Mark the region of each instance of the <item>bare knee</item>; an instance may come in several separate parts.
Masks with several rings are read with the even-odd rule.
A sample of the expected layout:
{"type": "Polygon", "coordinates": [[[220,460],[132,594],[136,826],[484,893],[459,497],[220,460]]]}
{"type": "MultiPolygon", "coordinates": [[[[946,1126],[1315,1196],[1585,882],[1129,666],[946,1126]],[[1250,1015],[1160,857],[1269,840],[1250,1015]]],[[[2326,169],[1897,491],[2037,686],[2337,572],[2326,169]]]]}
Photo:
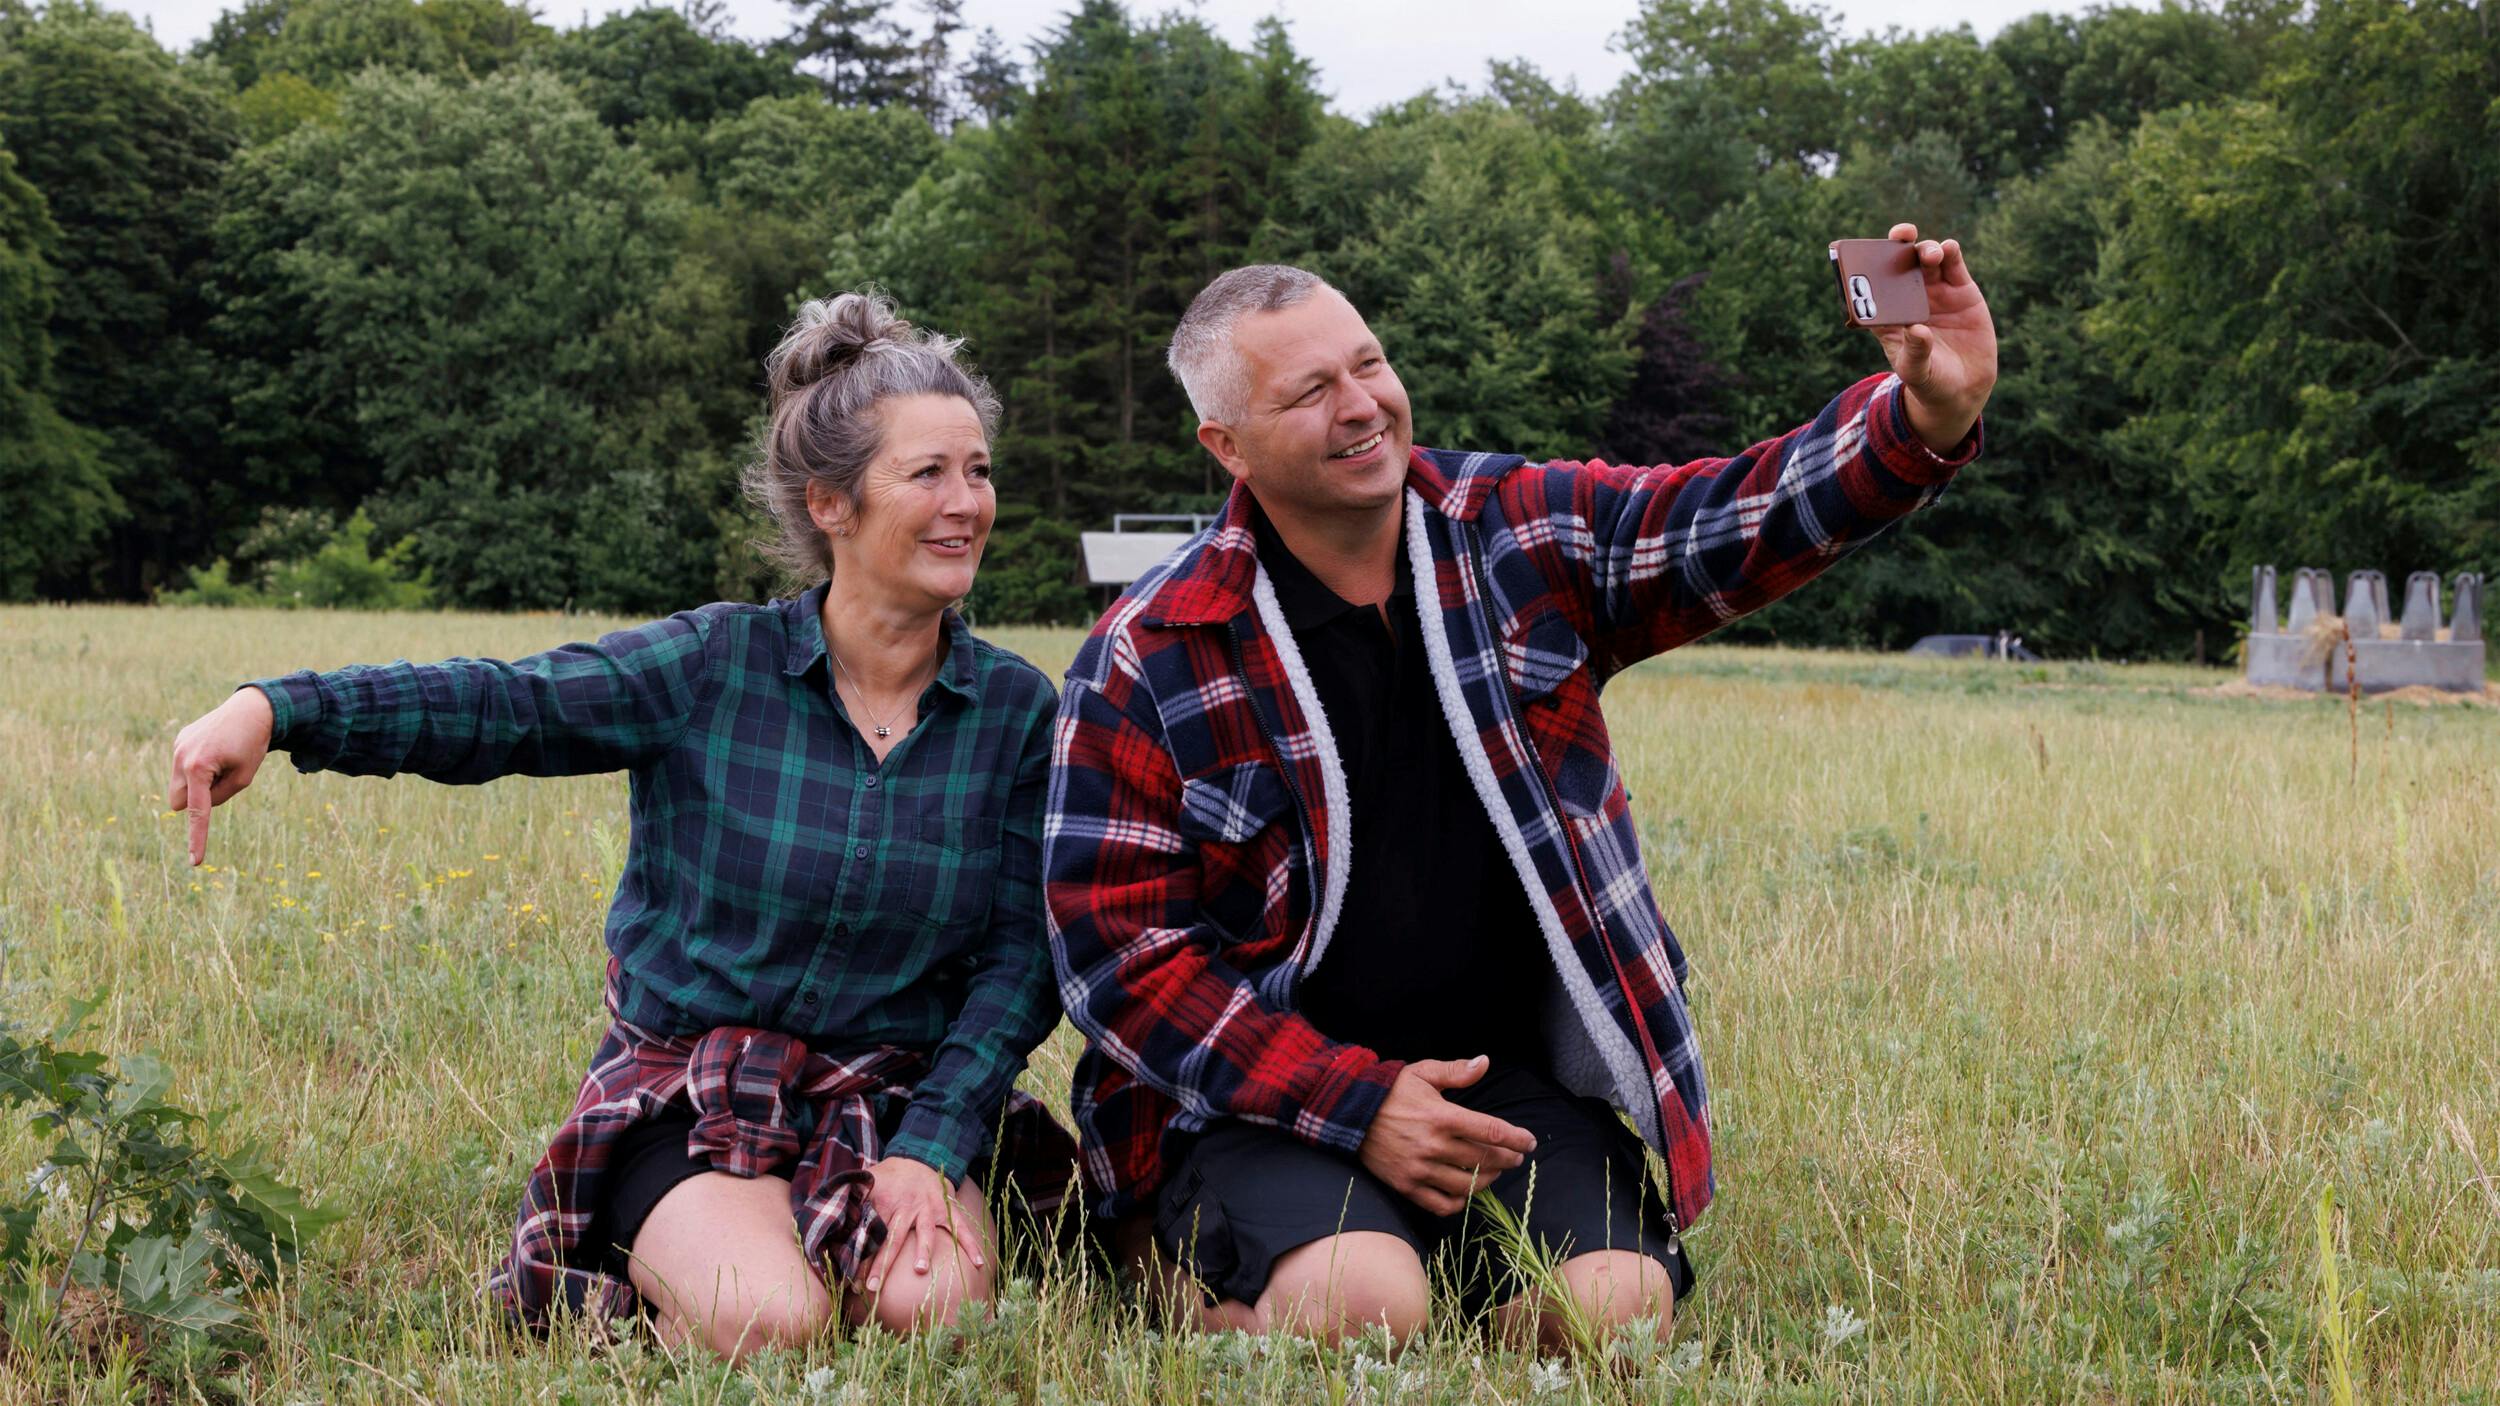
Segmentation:
{"type": "Polygon", "coordinates": [[[1414,1248],[1396,1236],[1378,1232],[1347,1232],[1299,1247],[1280,1258],[1251,1316],[1262,1331],[1288,1331],[1334,1343],[1363,1334],[1376,1325],[1385,1327],[1394,1345],[1401,1344],[1424,1329],[1428,1321],[1429,1291],[1423,1266],[1414,1248]]]}
{"type": "Polygon", "coordinates": [[[733,1307],[725,1301],[701,1325],[701,1339],[716,1353],[733,1364],[754,1353],[769,1349],[797,1349],[823,1336],[834,1320],[834,1306],[830,1296],[812,1277],[802,1283],[788,1285],[733,1307]]]}
{"type": "Polygon", "coordinates": [[[705,1171],[676,1185],[654,1206],[633,1241],[627,1277],[655,1313],[657,1331],[667,1344],[700,1344],[733,1361],[766,1348],[800,1346],[827,1331],[834,1318],[833,1298],[800,1253],[792,1232],[789,1182],[776,1177],[743,1178],[705,1171]]]}
{"type": "MultiPolygon", "coordinates": [[[[1601,1342],[1615,1330],[1642,1319],[1653,1319],[1662,1338],[1670,1324],[1674,1304],[1673,1281],[1665,1264],[1638,1252],[1609,1250],[1575,1256],[1559,1266],[1562,1285],[1571,1296],[1578,1318],[1601,1342]]],[[[1515,1339],[1533,1335],[1542,1350],[1567,1351],[1574,1347],[1571,1316],[1534,1294],[1505,1305],[1502,1316],[1515,1339]]]]}
{"type": "Polygon", "coordinates": [[[960,1253],[934,1257],[926,1274],[904,1265],[889,1272],[876,1295],[871,1315],[881,1328],[899,1335],[909,1335],[934,1326],[953,1325],[966,1305],[989,1300],[992,1288],[988,1268],[971,1264],[969,1257],[960,1253]]]}

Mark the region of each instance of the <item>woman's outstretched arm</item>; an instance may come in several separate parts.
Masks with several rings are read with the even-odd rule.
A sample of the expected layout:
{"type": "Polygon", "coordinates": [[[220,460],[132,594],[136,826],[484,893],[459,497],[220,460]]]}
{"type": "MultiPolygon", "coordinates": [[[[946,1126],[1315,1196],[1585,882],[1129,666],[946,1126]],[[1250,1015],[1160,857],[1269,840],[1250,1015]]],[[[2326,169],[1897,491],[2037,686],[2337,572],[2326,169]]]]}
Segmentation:
{"type": "Polygon", "coordinates": [[[717,606],[513,661],[459,658],[434,664],[356,665],[324,673],[304,671],[247,685],[177,735],[167,796],[169,808],[189,810],[191,863],[205,861],[209,811],[249,786],[270,749],[289,750],[298,768],[366,775],[416,774],[447,783],[478,783],[506,775],[567,775],[616,770],[656,756],[676,741],[712,682],[717,606]]]}

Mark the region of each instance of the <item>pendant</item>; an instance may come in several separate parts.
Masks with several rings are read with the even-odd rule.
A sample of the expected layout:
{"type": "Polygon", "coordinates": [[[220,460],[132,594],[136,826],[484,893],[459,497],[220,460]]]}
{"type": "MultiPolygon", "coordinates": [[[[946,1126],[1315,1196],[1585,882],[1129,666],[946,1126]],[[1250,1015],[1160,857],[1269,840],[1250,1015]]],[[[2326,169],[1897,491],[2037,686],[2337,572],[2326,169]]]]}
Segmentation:
{"type": "Polygon", "coordinates": [[[891,736],[891,728],[887,726],[877,726],[875,729],[875,735],[880,739],[885,739],[891,736]]]}

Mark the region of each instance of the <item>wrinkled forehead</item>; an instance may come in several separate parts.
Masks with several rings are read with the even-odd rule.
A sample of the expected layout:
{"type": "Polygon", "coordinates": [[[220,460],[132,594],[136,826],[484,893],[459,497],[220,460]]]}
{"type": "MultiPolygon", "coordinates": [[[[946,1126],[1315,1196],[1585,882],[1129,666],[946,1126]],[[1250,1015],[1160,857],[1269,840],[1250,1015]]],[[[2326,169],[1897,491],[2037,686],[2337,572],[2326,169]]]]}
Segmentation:
{"type": "Polygon", "coordinates": [[[937,454],[986,455],[988,447],[979,412],[971,403],[956,395],[918,394],[890,397],[877,403],[876,410],[882,432],[881,457],[889,461],[937,454]]]}
{"type": "Polygon", "coordinates": [[[1266,392],[1332,373],[1380,350],[1376,338],[1361,314],[1338,291],[1322,287],[1298,305],[1245,315],[1234,329],[1234,342],[1251,386],[1266,392]]]}

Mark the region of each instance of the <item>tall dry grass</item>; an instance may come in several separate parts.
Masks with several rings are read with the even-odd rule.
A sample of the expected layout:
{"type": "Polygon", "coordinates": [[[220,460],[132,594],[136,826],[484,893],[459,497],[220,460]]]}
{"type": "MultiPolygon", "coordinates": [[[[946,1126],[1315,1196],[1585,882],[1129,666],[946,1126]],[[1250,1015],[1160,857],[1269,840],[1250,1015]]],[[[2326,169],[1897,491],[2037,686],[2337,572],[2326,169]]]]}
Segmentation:
{"type": "MultiPolygon", "coordinates": [[[[2407,708],[2362,733],[2350,776],[2344,707],[2201,697],[2214,676],[2183,669],[2003,666],[1696,647],[1618,680],[1607,702],[1660,900],[1688,947],[1718,1131],[1721,1200],[1689,1239],[1704,1285],[1667,1334],[1625,1342],[1610,1373],[1503,1355],[1451,1314],[1408,1354],[1163,1334],[1081,1261],[1017,1283],[991,1316],[935,1343],[844,1337],[737,1372],[652,1349],[511,1338],[478,1295],[525,1173],[562,1113],[598,1031],[599,916],[624,840],[621,777],[449,787],[295,774],[280,761],[212,829],[212,870],[188,870],[159,797],[172,733],[244,677],[362,659],[521,653],[604,628],[586,619],[0,609],[0,926],[9,1010],[36,1019],[99,987],[98,1045],[165,1056],[187,1101],[237,1109],[231,1132],[271,1142],[291,1177],[354,1211],[260,1307],[267,1350],[168,1388],[128,1355],[23,1346],[0,1367],[0,1400],[557,1401],[2282,1401],[2325,1400],[2344,1371],[2358,1401],[2467,1403],[2500,1397],[2500,952],[2500,713],[2407,708]]],[[[1065,1030],[1037,1055],[1029,1086],[1060,1098],[1073,1046],[1065,1030]]],[[[1075,647],[1070,631],[998,635],[1055,672],[1075,647]]],[[[0,1175],[32,1164],[32,1139],[0,1134],[0,1175]]]]}

